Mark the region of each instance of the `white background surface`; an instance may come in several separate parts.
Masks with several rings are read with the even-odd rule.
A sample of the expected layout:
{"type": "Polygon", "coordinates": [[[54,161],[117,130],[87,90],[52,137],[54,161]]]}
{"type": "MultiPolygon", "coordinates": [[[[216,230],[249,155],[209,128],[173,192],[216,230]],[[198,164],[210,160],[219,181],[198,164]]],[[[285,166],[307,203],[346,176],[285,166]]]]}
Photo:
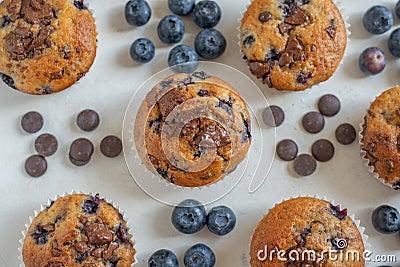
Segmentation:
{"type": "MultiPolygon", "coordinates": [[[[291,174],[288,163],[275,159],[270,176],[260,190],[254,194],[247,194],[248,183],[244,181],[226,197],[215,204],[223,204],[232,207],[236,212],[238,220],[236,229],[230,235],[223,237],[214,236],[206,229],[192,236],[185,236],[175,231],[169,221],[171,208],[163,205],[150,198],[139,189],[129,174],[122,155],[114,159],[108,159],[101,155],[98,148],[101,138],[109,134],[121,135],[123,116],[127,105],[136,88],[148,77],[167,66],[166,59],[171,47],[160,43],[156,35],[157,22],[169,12],[166,1],[149,0],[153,13],[150,23],[140,29],[127,26],[123,17],[124,0],[106,1],[89,1],[97,20],[99,46],[96,60],[90,72],[74,87],[58,94],[40,97],[25,95],[0,85],[0,181],[0,266],[18,266],[18,241],[29,216],[50,198],[74,189],[86,192],[97,192],[118,204],[124,210],[135,235],[139,266],[144,266],[152,252],[160,248],[172,249],[178,256],[181,263],[185,250],[192,245],[202,242],[211,246],[216,253],[218,266],[244,266],[248,259],[248,245],[252,232],[258,221],[274,204],[292,196],[308,194],[317,194],[334,200],[355,215],[365,227],[375,254],[395,254],[400,262],[400,238],[398,234],[385,236],[377,233],[370,224],[370,216],[373,209],[384,202],[400,208],[399,193],[383,185],[368,174],[359,155],[358,143],[343,147],[334,140],[334,130],[341,122],[350,122],[357,128],[371,100],[382,91],[399,82],[400,62],[389,54],[386,47],[387,33],[381,36],[371,36],[362,28],[361,19],[366,8],[378,3],[393,8],[395,1],[355,0],[343,2],[344,13],[351,25],[351,36],[343,64],[329,81],[304,92],[296,93],[286,93],[278,92],[259,84],[271,104],[279,104],[286,112],[286,121],[277,131],[277,139],[292,138],[297,141],[301,153],[308,152],[313,141],[321,137],[332,139],[336,149],[335,158],[328,163],[318,164],[317,172],[310,177],[294,178],[291,174]],[[43,177],[36,179],[28,177],[23,170],[24,160],[34,152],[33,143],[35,138],[44,131],[57,135],[60,144],[59,151],[48,159],[49,169],[43,177]],[[300,119],[307,111],[316,110],[317,98],[326,93],[335,93],[342,101],[342,110],[337,116],[327,119],[325,129],[318,135],[307,134],[300,126],[300,119]],[[388,65],[384,72],[375,77],[366,77],[358,70],[358,57],[361,50],[369,46],[379,46],[387,53],[388,65]],[[68,148],[71,142],[78,137],[87,137],[96,144],[96,152],[90,164],[80,168],[72,166],[68,160],[68,148]],[[139,66],[132,62],[128,53],[129,46],[135,39],[143,36],[151,38],[157,47],[156,57],[150,64],[139,66]],[[84,108],[92,108],[99,112],[101,117],[100,127],[92,133],[83,133],[74,124],[77,113],[84,108]],[[45,124],[40,133],[30,135],[23,133],[19,126],[21,116],[29,110],[36,110],[44,114],[45,124]]],[[[223,13],[222,22],[216,27],[224,33],[228,42],[227,51],[218,61],[232,66],[248,74],[247,67],[243,61],[237,45],[237,21],[248,0],[219,0],[223,13]]],[[[200,30],[189,18],[185,18],[186,34],[182,43],[192,45],[196,33],[200,30]]],[[[400,20],[395,17],[395,27],[400,26],[400,20]]]]}

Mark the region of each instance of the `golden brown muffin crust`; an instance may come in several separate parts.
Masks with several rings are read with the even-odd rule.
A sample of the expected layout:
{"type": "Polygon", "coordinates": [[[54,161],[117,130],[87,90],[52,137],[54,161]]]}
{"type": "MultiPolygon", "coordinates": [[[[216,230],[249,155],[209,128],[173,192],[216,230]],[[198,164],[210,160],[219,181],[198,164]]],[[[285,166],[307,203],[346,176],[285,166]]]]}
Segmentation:
{"type": "Polygon", "coordinates": [[[23,260],[26,267],[130,267],[135,260],[134,257],[135,253],[127,225],[122,216],[116,208],[97,196],[90,196],[82,194],[76,194],[59,198],[43,211],[36,216],[27,231],[22,250],[23,260]]]}
{"type": "Polygon", "coordinates": [[[242,20],[240,29],[241,33],[241,47],[249,66],[251,72],[265,83],[279,90],[297,91],[306,89],[331,77],[337,68],[343,56],[346,47],[347,39],[346,27],[339,11],[331,0],[298,0],[294,1],[280,0],[253,0],[242,20]]]}
{"type": "Polygon", "coordinates": [[[362,143],[362,150],[366,152],[366,157],[369,161],[369,165],[374,167],[374,172],[387,183],[391,185],[395,190],[400,189],[400,102],[400,87],[397,86],[382,93],[370,106],[365,117],[365,122],[363,128],[361,143],[362,143]]]}
{"type": "MultiPolygon", "coordinates": [[[[94,19],[89,10],[83,5],[74,4],[73,0],[4,0],[0,5],[0,14],[4,14],[0,19],[0,71],[2,78],[9,86],[29,94],[48,94],[60,91],[72,85],[87,73],[93,62],[96,55],[96,29],[94,19]]],[[[76,0],[75,4],[82,2],[76,0]]]]}
{"type": "MultiPolygon", "coordinates": [[[[363,257],[364,249],[363,241],[361,235],[352,219],[346,215],[346,211],[341,211],[338,206],[332,206],[329,202],[310,197],[301,197],[282,202],[275,206],[259,223],[253,235],[250,248],[250,262],[252,267],[315,266],[338,267],[360,267],[364,266],[364,261],[363,257]],[[322,251],[328,251],[337,250],[345,255],[349,251],[358,251],[361,260],[355,260],[351,257],[346,261],[334,260],[327,255],[323,260],[315,260],[291,262],[290,260],[286,261],[281,261],[277,258],[277,250],[282,250],[287,253],[283,256],[289,259],[289,252],[295,249],[301,253],[307,250],[314,250],[319,259],[322,251]],[[265,261],[259,260],[257,256],[260,250],[265,251],[265,245],[270,253],[274,249],[276,252],[271,261],[268,256],[265,261]],[[338,249],[342,246],[334,243],[344,239],[346,246],[344,249],[338,249]]],[[[265,254],[260,254],[261,260],[265,254]]]]}

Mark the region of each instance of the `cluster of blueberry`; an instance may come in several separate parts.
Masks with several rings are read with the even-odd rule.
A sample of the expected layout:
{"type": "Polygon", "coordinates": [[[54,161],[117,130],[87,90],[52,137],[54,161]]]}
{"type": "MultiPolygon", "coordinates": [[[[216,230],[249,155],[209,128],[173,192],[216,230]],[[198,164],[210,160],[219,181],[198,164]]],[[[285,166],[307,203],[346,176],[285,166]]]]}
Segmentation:
{"type": "MultiPolygon", "coordinates": [[[[385,33],[393,26],[394,18],[392,11],[384,6],[377,5],[372,7],[367,10],[363,17],[363,24],[365,28],[369,33],[377,35],[385,33]]],[[[359,68],[365,73],[369,75],[374,75],[383,71],[386,65],[386,57],[383,51],[377,47],[369,47],[362,52],[359,58],[359,68]]],[[[400,28],[396,28],[391,34],[387,42],[390,53],[396,57],[400,57],[400,28]]],[[[400,1],[398,1],[395,6],[395,13],[400,19],[400,1]]]]}
{"type": "MultiPolygon", "coordinates": [[[[204,28],[197,35],[194,42],[194,49],[186,45],[177,45],[170,51],[167,64],[171,67],[175,65],[180,64],[199,61],[199,56],[205,59],[213,59],[222,55],[226,48],[226,40],[222,34],[218,30],[214,28],[219,22],[221,18],[221,9],[217,3],[213,1],[205,0],[201,1],[196,4],[194,0],[168,0],[168,5],[170,9],[175,15],[166,15],[159,23],[157,29],[158,37],[163,43],[170,44],[179,43],[182,39],[185,31],[185,27],[181,18],[177,16],[186,16],[192,13],[193,20],[199,27],[204,28]]],[[[152,13],[149,4],[144,0],[129,0],[125,6],[125,18],[128,24],[135,26],[141,26],[146,24],[150,19],[152,13]]],[[[133,60],[139,63],[146,63],[152,60],[155,54],[155,47],[152,41],[146,38],[139,38],[133,42],[130,48],[130,54],[133,60]]],[[[178,68],[177,71],[182,71],[178,68]]]]}
{"type": "MultiPolygon", "coordinates": [[[[180,232],[186,234],[193,234],[200,231],[206,225],[211,232],[220,236],[230,233],[234,228],[236,224],[236,217],[233,211],[229,208],[225,206],[219,206],[212,208],[208,215],[203,205],[195,200],[189,199],[183,201],[176,207],[174,209],[171,216],[171,221],[174,227],[180,232]]],[[[196,244],[188,249],[184,256],[184,265],[192,267],[214,267],[216,260],[215,254],[207,245],[201,244],[196,244]]],[[[161,249],[152,254],[148,262],[148,266],[157,267],[175,267],[179,266],[177,257],[172,251],[165,249],[161,249]]]]}

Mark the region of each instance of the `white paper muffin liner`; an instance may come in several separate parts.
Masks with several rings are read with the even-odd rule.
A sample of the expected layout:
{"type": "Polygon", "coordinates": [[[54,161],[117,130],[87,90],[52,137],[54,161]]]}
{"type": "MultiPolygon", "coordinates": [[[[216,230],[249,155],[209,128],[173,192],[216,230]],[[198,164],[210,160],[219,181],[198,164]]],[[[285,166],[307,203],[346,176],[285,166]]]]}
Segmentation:
{"type": "MultiPolygon", "coordinates": [[[[248,260],[247,264],[250,266],[250,253],[251,243],[255,232],[258,226],[258,225],[261,221],[270,211],[270,210],[283,202],[294,199],[304,197],[308,197],[315,198],[317,199],[326,201],[330,203],[334,206],[338,206],[338,205],[333,199],[329,199],[326,197],[321,197],[318,195],[311,195],[305,194],[307,195],[301,195],[294,197],[284,198],[283,197],[279,203],[275,203],[273,207],[268,209],[268,210],[269,211],[262,215],[262,217],[258,220],[257,225],[253,228],[248,245],[249,250],[247,254],[248,260]]],[[[355,215],[352,213],[346,216],[350,217],[356,226],[362,238],[362,239],[364,246],[364,251],[365,251],[369,250],[371,246],[368,242],[368,235],[365,234],[365,227],[361,226],[361,221],[355,219],[355,215]]],[[[359,255],[362,256],[364,255],[359,255]]]]}
{"type": "MultiPolygon", "coordinates": [[[[303,91],[311,89],[319,86],[325,82],[329,81],[339,69],[343,64],[343,62],[345,58],[348,53],[349,48],[350,36],[351,35],[350,26],[351,26],[349,22],[348,16],[344,16],[345,12],[345,9],[342,3],[342,0],[332,0],[332,1],[337,7],[340,13],[345,25],[347,36],[347,40],[346,47],[344,52],[343,57],[338,66],[332,75],[325,81],[323,81],[319,83],[314,84],[304,90],[303,91]]],[[[245,7],[240,13],[240,17],[238,20],[238,25],[237,29],[238,35],[237,34],[238,41],[238,45],[241,56],[245,56],[244,52],[242,51],[241,44],[241,31],[240,29],[242,20],[248,8],[254,0],[249,0],[249,2],[245,7]]],[[[248,69],[248,74],[254,77],[256,77],[251,73],[248,69]]],[[[283,92],[290,92],[292,91],[280,90],[283,92]]],[[[274,89],[277,90],[277,89],[273,87],[270,89],[274,89]]],[[[261,80],[257,78],[257,80],[261,81],[262,82],[261,80]]],[[[269,89],[269,85],[264,85],[267,86],[269,89]]],[[[247,64],[244,60],[243,61],[247,64]]]]}
{"type": "Polygon", "coordinates": [[[129,170],[135,181],[144,192],[158,201],[170,205],[175,206],[185,199],[196,199],[204,204],[208,204],[221,198],[235,188],[242,179],[250,180],[249,192],[255,192],[261,185],[266,178],[272,166],[275,150],[275,129],[271,129],[267,131],[262,131],[261,127],[262,119],[262,111],[268,103],[261,91],[249,77],[232,67],[218,63],[208,62],[200,62],[196,71],[205,71],[207,75],[217,77],[230,84],[239,94],[246,103],[250,114],[252,139],[252,142],[246,157],[237,167],[234,171],[228,174],[218,181],[208,185],[200,187],[184,187],[175,185],[166,181],[159,176],[148,170],[142,161],[136,148],[134,137],[134,129],[136,117],[139,107],[149,91],[158,83],[174,73],[171,69],[166,69],[150,77],[136,92],[127,108],[125,115],[122,135],[125,159],[129,170]]]}
{"type": "MultiPolygon", "coordinates": [[[[97,195],[93,193],[86,193],[79,191],[72,190],[71,193],[64,192],[63,194],[59,195],[60,194],[55,195],[53,199],[48,199],[46,204],[41,204],[40,208],[33,211],[34,215],[29,217],[29,222],[25,224],[25,229],[21,233],[22,237],[19,241],[18,255],[19,263],[20,261],[19,267],[25,267],[25,264],[23,260],[22,251],[25,238],[31,224],[36,216],[50,206],[52,202],[60,198],[76,194],[83,194],[91,196],[97,195]]],[[[129,220],[126,216],[124,211],[117,205],[112,201],[109,200],[103,196],[100,197],[119,211],[122,216],[128,227],[128,234],[132,243],[134,248],[135,248],[137,243],[135,237],[132,233],[131,227],[129,227],[129,220]]],[[[134,262],[131,266],[135,266],[138,262],[136,249],[135,249],[134,262]]]]}
{"type": "Polygon", "coordinates": [[[375,170],[374,166],[370,165],[370,161],[367,157],[367,152],[364,150],[363,149],[364,144],[362,143],[363,137],[362,131],[363,132],[364,131],[365,117],[364,117],[359,125],[359,134],[358,132],[359,140],[360,154],[364,164],[364,165],[370,174],[371,173],[373,177],[374,177],[383,184],[393,189],[393,185],[387,182],[385,179],[381,178],[377,172],[375,172],[375,170]]]}

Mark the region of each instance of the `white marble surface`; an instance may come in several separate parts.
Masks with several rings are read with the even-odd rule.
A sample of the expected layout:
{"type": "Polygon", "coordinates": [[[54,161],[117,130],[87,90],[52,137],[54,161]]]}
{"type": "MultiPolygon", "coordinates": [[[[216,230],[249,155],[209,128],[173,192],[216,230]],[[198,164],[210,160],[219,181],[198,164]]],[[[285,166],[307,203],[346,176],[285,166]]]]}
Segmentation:
{"type": "MultiPolygon", "coordinates": [[[[150,0],[153,11],[152,21],[144,27],[136,29],[127,25],[123,17],[124,0],[107,1],[103,0],[91,1],[89,6],[94,10],[99,33],[98,55],[91,71],[75,87],[58,94],[41,97],[23,95],[0,84],[0,138],[1,142],[0,165],[0,204],[0,266],[18,266],[18,241],[25,224],[36,209],[56,195],[76,189],[86,192],[97,192],[113,200],[125,211],[135,235],[139,266],[145,266],[150,253],[160,248],[169,248],[176,252],[181,261],[186,248],[201,241],[210,245],[216,253],[218,266],[244,266],[247,261],[248,245],[252,231],[263,214],[276,203],[292,196],[308,194],[317,194],[334,200],[355,215],[366,229],[374,254],[395,255],[400,262],[400,236],[396,234],[386,236],[376,233],[370,222],[371,211],[383,202],[400,208],[400,194],[381,184],[366,171],[359,156],[359,148],[356,142],[349,146],[341,146],[334,139],[334,129],[343,121],[358,126],[371,100],[382,91],[399,82],[400,62],[387,52],[386,43],[389,33],[379,36],[371,36],[362,28],[361,19],[366,8],[378,3],[393,8],[395,1],[383,0],[361,0],[343,1],[344,13],[351,25],[350,29],[352,33],[344,61],[334,76],[328,81],[310,90],[297,93],[283,93],[268,89],[257,82],[271,103],[281,105],[287,113],[286,123],[277,129],[277,139],[294,138],[299,145],[300,152],[309,152],[311,142],[320,137],[326,137],[334,141],[336,152],[334,159],[327,163],[319,164],[316,174],[303,178],[294,178],[291,174],[287,163],[276,159],[266,183],[254,194],[247,193],[247,183],[241,183],[228,195],[217,203],[231,206],[237,212],[238,222],[235,231],[226,237],[216,237],[206,230],[191,236],[185,236],[177,233],[169,222],[171,209],[157,202],[142,192],[130,176],[122,155],[114,159],[107,159],[100,154],[98,147],[101,138],[108,134],[121,135],[123,116],[127,105],[135,90],[146,78],[167,66],[166,60],[170,47],[160,43],[155,33],[159,19],[169,13],[166,1],[150,0]],[[42,132],[50,132],[58,137],[60,145],[58,153],[48,159],[49,169],[43,177],[36,179],[28,177],[23,170],[24,160],[34,152],[33,143],[38,134],[27,135],[18,127],[21,116],[29,110],[36,110],[44,114],[45,122],[42,132]],[[325,129],[318,135],[307,135],[299,124],[302,115],[311,110],[315,110],[318,98],[327,92],[336,94],[342,101],[342,110],[337,116],[327,119],[325,129]],[[358,70],[358,58],[360,51],[369,46],[380,46],[388,55],[388,65],[384,72],[375,77],[366,77],[358,70]],[[92,139],[97,147],[91,164],[77,169],[68,162],[68,148],[72,140],[81,136],[92,139]],[[156,42],[157,51],[155,59],[149,64],[141,66],[134,64],[129,57],[128,50],[130,43],[142,36],[149,37],[156,42]],[[75,117],[83,108],[92,108],[98,111],[101,117],[100,127],[92,133],[82,133],[74,123],[75,117]]],[[[225,35],[228,42],[227,52],[217,60],[248,73],[237,45],[237,21],[248,0],[218,0],[223,9],[223,17],[218,27],[225,35]]],[[[184,18],[187,32],[182,43],[191,45],[198,29],[189,18],[184,18]]],[[[395,27],[400,26],[400,20],[395,17],[395,27]]]]}

